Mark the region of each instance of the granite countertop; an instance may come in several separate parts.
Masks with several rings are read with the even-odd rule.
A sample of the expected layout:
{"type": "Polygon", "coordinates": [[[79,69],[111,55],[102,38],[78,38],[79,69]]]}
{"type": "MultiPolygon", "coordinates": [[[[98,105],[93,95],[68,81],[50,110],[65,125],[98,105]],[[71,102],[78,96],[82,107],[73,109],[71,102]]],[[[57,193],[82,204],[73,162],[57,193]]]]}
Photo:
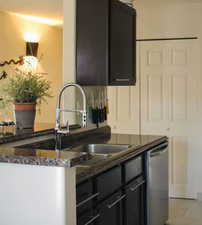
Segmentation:
{"type": "MultiPolygon", "coordinates": [[[[13,135],[9,140],[3,138],[3,140],[0,146],[0,163],[26,164],[27,165],[49,166],[60,167],[67,167],[67,168],[75,166],[91,159],[93,157],[89,153],[77,152],[73,152],[65,150],[54,150],[56,149],[47,150],[34,148],[22,147],[24,148],[15,147],[20,145],[21,142],[24,138],[27,145],[28,144],[38,142],[38,136],[49,142],[51,140],[55,138],[53,127],[51,130],[48,126],[46,130],[41,130],[41,125],[38,131],[33,132],[22,138],[17,135],[13,135]]],[[[96,136],[101,133],[102,137],[104,131],[104,135],[106,130],[111,130],[107,127],[97,129],[93,128],[79,128],[78,130],[78,125],[70,126],[71,133],[64,138],[68,138],[68,143],[76,142],[79,140],[85,141],[87,136],[90,134],[94,134],[96,136]]]]}
{"type": "MultiPolygon", "coordinates": [[[[58,151],[38,149],[31,149],[27,147],[23,147],[23,149],[17,149],[13,147],[17,146],[18,146],[15,141],[16,135],[13,141],[13,146],[9,144],[2,144],[0,147],[0,163],[10,163],[32,165],[46,166],[65,167],[69,167],[76,166],[77,172],[77,183],[81,182],[91,177],[128,159],[144,152],[148,150],[152,147],[161,143],[167,139],[166,137],[143,135],[112,134],[110,134],[110,127],[106,126],[98,129],[79,129],[72,131],[72,134],[66,137],[66,143],[72,144],[72,146],[88,144],[94,144],[98,143],[103,144],[127,144],[131,146],[118,154],[110,155],[108,157],[95,155],[93,156],[87,153],[67,151],[63,150],[58,151]]],[[[39,136],[47,135],[46,131],[50,132],[50,137],[54,138],[51,127],[47,127],[47,130],[37,130],[39,136]]],[[[34,136],[37,134],[33,132],[27,142],[32,143],[38,139],[34,136]]]]}
{"type": "Polygon", "coordinates": [[[167,137],[163,136],[141,135],[119,134],[111,134],[111,135],[110,139],[105,143],[110,144],[129,144],[130,146],[131,147],[113,156],[112,155],[108,157],[102,156],[95,156],[91,159],[77,166],[77,176],[76,181],[77,179],[77,184],[82,182],[94,176],[123,162],[144,152],[147,151],[153,147],[167,141],[167,137]]]}
{"type": "Polygon", "coordinates": [[[65,167],[69,168],[74,166],[91,159],[92,157],[91,155],[84,153],[73,152],[61,151],[43,150],[39,149],[26,149],[4,148],[0,149],[0,163],[11,163],[15,164],[32,165],[44,166],[57,167],[65,167]]]}

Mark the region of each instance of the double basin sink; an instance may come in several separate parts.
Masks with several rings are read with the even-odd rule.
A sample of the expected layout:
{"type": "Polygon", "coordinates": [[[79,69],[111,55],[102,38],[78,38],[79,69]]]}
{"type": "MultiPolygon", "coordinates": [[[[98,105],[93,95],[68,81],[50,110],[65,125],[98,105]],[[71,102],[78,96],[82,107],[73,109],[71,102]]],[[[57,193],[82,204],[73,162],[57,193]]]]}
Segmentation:
{"type": "Polygon", "coordinates": [[[129,148],[131,146],[129,145],[124,145],[106,144],[89,144],[87,145],[83,145],[72,148],[71,151],[78,152],[83,152],[88,153],[92,155],[100,155],[107,156],[119,153],[129,148]]]}
{"type": "Polygon", "coordinates": [[[98,155],[107,156],[105,157],[112,155],[117,154],[131,147],[130,145],[118,144],[87,144],[72,146],[67,142],[63,141],[59,142],[57,141],[53,138],[47,140],[33,143],[28,144],[19,146],[16,146],[16,148],[36,149],[53,150],[58,150],[75,152],[84,153],[92,155],[98,155]]]}

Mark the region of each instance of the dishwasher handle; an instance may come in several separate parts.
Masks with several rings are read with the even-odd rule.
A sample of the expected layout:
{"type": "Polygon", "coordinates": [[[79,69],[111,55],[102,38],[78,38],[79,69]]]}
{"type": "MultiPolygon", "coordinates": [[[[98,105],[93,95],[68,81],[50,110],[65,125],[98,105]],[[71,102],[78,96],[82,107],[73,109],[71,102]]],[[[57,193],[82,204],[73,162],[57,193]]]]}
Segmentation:
{"type": "Polygon", "coordinates": [[[154,157],[160,155],[161,155],[161,154],[166,152],[168,147],[168,142],[166,142],[158,146],[150,151],[150,157],[154,157]]]}

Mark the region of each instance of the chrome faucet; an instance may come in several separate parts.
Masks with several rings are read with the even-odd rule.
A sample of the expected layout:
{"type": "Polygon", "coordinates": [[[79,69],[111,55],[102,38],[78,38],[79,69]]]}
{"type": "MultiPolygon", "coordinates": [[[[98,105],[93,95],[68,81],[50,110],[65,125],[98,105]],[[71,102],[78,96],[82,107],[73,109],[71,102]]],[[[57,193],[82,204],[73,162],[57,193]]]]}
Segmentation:
{"type": "Polygon", "coordinates": [[[69,124],[67,120],[67,123],[66,128],[62,128],[61,125],[61,112],[71,112],[80,113],[82,117],[82,127],[86,127],[87,123],[86,122],[87,111],[86,110],[86,95],[83,89],[80,85],[71,83],[66,85],[60,90],[60,92],[58,98],[57,106],[56,111],[56,122],[55,129],[58,134],[68,134],[69,132],[69,124]],[[83,108],[82,110],[70,109],[61,109],[61,100],[63,92],[70,87],[75,87],[79,89],[82,95],[83,99],[83,108]]]}

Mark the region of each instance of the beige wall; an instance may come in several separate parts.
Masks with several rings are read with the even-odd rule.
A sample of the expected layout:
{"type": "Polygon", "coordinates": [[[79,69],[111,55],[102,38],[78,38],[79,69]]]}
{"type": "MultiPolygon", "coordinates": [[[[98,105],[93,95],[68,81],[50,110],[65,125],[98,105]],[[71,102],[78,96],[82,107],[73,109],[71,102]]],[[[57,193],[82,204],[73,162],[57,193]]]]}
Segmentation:
{"type": "MultiPolygon", "coordinates": [[[[64,18],[63,33],[64,31],[63,40],[64,45],[63,60],[64,65],[63,68],[63,82],[64,84],[69,83],[74,83],[76,75],[75,66],[76,55],[75,54],[76,37],[75,33],[76,27],[75,23],[76,21],[76,1],[74,0],[70,0],[66,1],[63,1],[63,10],[64,18]]],[[[75,90],[73,89],[74,90],[69,90],[65,91],[64,96],[64,106],[65,108],[74,109],[76,104],[75,101],[75,90]]],[[[64,115],[64,119],[66,122],[67,118],[70,124],[75,124],[76,120],[75,114],[73,113],[66,113],[66,115],[64,115]]]]}
{"type": "Polygon", "coordinates": [[[202,4],[190,3],[179,1],[174,2],[166,3],[166,1],[162,1],[158,3],[153,2],[153,4],[147,3],[144,1],[138,3],[134,3],[135,8],[137,9],[138,21],[138,38],[147,38],[172,37],[176,37],[198,35],[202,32],[199,23],[200,19],[202,16],[201,11],[202,13],[202,4]]]}
{"type": "MultiPolygon", "coordinates": [[[[32,22],[18,17],[12,14],[8,14],[0,11],[0,25],[1,29],[0,42],[0,61],[8,60],[12,58],[17,59],[17,57],[25,54],[25,47],[24,34],[27,32],[32,32],[36,33],[39,38],[39,51],[38,56],[44,55],[38,66],[38,71],[47,73],[48,74],[43,76],[51,82],[51,92],[54,97],[47,100],[49,104],[43,103],[40,108],[41,113],[38,112],[37,115],[36,122],[42,122],[49,123],[55,121],[55,113],[56,97],[58,90],[62,85],[62,53],[63,49],[62,42],[62,29],[58,27],[49,26],[49,25],[32,22]]],[[[8,67],[0,68],[0,72],[5,69],[9,75],[12,75],[12,69],[8,67]]]]}
{"type": "Polygon", "coordinates": [[[200,39],[198,39],[200,50],[200,58],[202,58],[202,27],[200,24],[202,20],[202,3],[194,3],[179,1],[178,0],[169,2],[167,1],[157,1],[150,4],[148,2],[144,1],[138,3],[134,3],[134,5],[137,10],[137,38],[156,38],[179,37],[185,37],[196,36],[200,39]]]}

